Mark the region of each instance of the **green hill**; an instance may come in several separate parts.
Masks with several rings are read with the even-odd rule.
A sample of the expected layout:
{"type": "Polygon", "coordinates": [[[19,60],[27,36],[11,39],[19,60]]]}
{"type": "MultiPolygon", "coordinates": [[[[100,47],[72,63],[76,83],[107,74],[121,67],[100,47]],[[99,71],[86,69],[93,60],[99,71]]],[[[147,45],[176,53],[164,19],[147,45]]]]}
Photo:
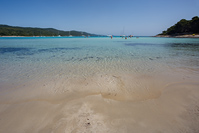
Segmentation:
{"type": "Polygon", "coordinates": [[[67,31],[59,30],[52,28],[40,28],[24,27],[11,26],[5,25],[0,25],[0,36],[56,36],[60,35],[61,36],[70,36],[68,35],[77,36],[83,36],[81,35],[88,36],[97,36],[96,34],[92,34],[85,32],[77,31],[71,30],[73,31],[67,31]]]}
{"type": "Polygon", "coordinates": [[[192,18],[192,20],[181,19],[181,20],[174,25],[169,28],[165,31],[164,31],[160,34],[158,35],[171,35],[175,36],[177,35],[192,34],[199,34],[199,17],[197,16],[196,16],[192,18]]]}

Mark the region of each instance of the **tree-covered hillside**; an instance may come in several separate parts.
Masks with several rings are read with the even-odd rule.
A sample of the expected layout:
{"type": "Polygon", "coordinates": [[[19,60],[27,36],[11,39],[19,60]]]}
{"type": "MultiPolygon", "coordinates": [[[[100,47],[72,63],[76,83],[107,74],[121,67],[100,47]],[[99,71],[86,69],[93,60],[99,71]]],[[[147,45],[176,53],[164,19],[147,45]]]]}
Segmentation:
{"type": "Polygon", "coordinates": [[[74,31],[64,31],[51,28],[40,28],[24,27],[19,27],[4,25],[0,25],[0,36],[59,36],[57,35],[64,36],[70,36],[68,35],[77,36],[83,36],[81,35],[88,36],[97,36],[97,35],[84,32],[76,31],[72,30],[74,31]]]}
{"type": "Polygon", "coordinates": [[[191,19],[193,20],[187,20],[183,19],[178,22],[174,25],[169,28],[165,31],[164,31],[159,35],[175,35],[190,34],[198,34],[199,32],[199,17],[197,16],[196,16],[191,19]]]}

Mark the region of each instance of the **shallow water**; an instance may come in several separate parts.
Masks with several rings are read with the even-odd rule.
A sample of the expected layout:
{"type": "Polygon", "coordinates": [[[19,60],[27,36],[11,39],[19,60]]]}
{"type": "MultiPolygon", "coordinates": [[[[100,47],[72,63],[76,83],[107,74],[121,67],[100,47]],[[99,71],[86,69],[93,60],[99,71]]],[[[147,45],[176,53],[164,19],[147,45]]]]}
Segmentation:
{"type": "Polygon", "coordinates": [[[75,72],[70,72],[71,76],[75,73],[78,75],[86,75],[95,73],[103,71],[104,72],[119,71],[123,72],[144,73],[157,72],[161,71],[162,66],[167,67],[187,67],[191,69],[194,69],[198,67],[199,49],[199,39],[183,39],[163,38],[141,37],[139,39],[133,38],[125,40],[120,38],[115,38],[111,40],[110,38],[40,38],[1,38],[0,43],[0,52],[1,68],[0,66],[1,79],[4,80],[6,76],[10,76],[7,72],[12,73],[12,78],[16,79],[15,75],[21,78],[24,73],[27,73],[34,76],[35,72],[31,73],[30,69],[32,70],[36,70],[40,73],[49,73],[54,72],[50,69],[65,66],[59,71],[65,73],[69,71],[66,67],[80,66],[84,66],[89,70],[75,70],[75,72]],[[45,70],[42,68],[45,67],[45,70]]]}
{"type": "Polygon", "coordinates": [[[100,132],[132,132],[133,129],[137,132],[195,132],[199,130],[197,126],[199,123],[198,119],[199,95],[199,39],[181,38],[164,38],[144,37],[123,39],[118,37],[112,39],[105,37],[92,37],[88,38],[74,37],[70,38],[64,37],[18,37],[6,38],[0,37],[0,78],[0,132],[100,132]]]}

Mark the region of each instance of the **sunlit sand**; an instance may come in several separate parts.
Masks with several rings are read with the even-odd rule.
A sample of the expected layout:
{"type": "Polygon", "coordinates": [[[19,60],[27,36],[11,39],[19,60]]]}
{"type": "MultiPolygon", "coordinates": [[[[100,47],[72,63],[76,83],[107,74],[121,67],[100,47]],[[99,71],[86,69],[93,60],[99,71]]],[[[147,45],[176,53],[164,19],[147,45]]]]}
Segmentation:
{"type": "Polygon", "coordinates": [[[199,114],[199,92],[198,88],[199,84],[196,79],[188,78],[187,77],[190,73],[184,77],[180,73],[178,78],[172,76],[175,74],[166,75],[162,74],[161,76],[151,75],[137,75],[129,74],[119,75],[111,73],[113,74],[97,74],[87,78],[83,77],[75,78],[65,77],[53,79],[44,79],[44,81],[36,81],[29,83],[25,83],[22,85],[15,85],[12,89],[1,92],[0,112],[1,116],[0,127],[0,132],[83,132],[163,132],[189,132],[198,131],[199,114]]]}

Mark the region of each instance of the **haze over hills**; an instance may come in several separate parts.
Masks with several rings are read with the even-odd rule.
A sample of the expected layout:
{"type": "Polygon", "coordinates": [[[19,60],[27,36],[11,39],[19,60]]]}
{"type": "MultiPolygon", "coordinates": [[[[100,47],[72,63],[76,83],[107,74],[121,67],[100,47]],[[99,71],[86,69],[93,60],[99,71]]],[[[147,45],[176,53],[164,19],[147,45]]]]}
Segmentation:
{"type": "Polygon", "coordinates": [[[0,36],[60,36],[58,35],[63,36],[70,36],[68,35],[76,36],[100,36],[98,35],[89,33],[81,31],[74,31],[76,30],[68,31],[59,30],[52,28],[40,28],[26,27],[22,27],[14,26],[4,25],[0,24],[0,36]]]}

